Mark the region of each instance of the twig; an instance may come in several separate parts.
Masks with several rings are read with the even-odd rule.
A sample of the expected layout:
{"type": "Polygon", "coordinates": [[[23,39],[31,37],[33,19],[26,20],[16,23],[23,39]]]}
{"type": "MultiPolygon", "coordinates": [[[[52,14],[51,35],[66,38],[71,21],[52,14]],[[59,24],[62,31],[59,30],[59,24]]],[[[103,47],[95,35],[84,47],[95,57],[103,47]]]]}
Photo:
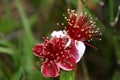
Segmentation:
{"type": "Polygon", "coordinates": [[[110,23],[111,26],[114,27],[118,21],[119,20],[120,12],[120,4],[118,7],[118,11],[116,16],[113,22],[110,23]]]}
{"type": "Polygon", "coordinates": [[[109,0],[109,22],[113,22],[114,20],[114,0],[109,0]]]}
{"type": "Polygon", "coordinates": [[[84,0],[80,0],[85,8],[86,6],[87,8],[87,6],[84,0]]]}
{"type": "Polygon", "coordinates": [[[90,80],[89,76],[86,65],[84,58],[83,57],[81,61],[82,63],[83,73],[85,77],[85,80],[90,80]]]}

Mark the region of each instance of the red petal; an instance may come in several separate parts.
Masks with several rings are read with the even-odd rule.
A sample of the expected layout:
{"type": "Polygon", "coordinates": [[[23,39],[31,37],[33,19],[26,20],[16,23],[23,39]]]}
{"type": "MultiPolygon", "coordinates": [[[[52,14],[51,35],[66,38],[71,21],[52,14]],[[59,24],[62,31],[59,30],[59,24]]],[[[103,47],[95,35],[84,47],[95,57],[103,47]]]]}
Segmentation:
{"type": "Polygon", "coordinates": [[[48,78],[51,77],[57,77],[59,74],[59,70],[60,70],[56,63],[52,61],[45,63],[41,66],[41,71],[44,77],[48,78]]]}
{"type": "Polygon", "coordinates": [[[64,70],[68,71],[72,70],[75,66],[76,65],[75,58],[71,55],[72,56],[68,55],[70,56],[66,55],[68,56],[61,58],[61,61],[58,63],[59,67],[63,69],[64,70]]]}
{"type": "Polygon", "coordinates": [[[43,49],[44,51],[43,46],[45,45],[41,44],[36,44],[32,49],[34,53],[35,56],[41,57],[43,53],[43,49]]]}

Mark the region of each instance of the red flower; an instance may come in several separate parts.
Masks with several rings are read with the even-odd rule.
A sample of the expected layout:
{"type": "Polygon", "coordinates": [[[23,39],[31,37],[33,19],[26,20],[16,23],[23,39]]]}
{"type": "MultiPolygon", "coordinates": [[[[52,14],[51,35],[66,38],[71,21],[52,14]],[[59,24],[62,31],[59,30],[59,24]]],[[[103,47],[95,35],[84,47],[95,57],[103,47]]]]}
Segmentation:
{"type": "Polygon", "coordinates": [[[62,25],[64,28],[67,35],[72,39],[77,41],[81,41],[85,43],[85,41],[90,41],[94,39],[101,39],[96,37],[99,35],[101,35],[100,31],[99,33],[99,28],[96,27],[95,22],[92,22],[94,21],[90,18],[92,17],[90,17],[85,13],[81,13],[81,15],[80,16],[76,16],[78,15],[74,13],[74,10],[69,10],[68,8],[68,17],[69,18],[65,17],[66,23],[66,27],[62,22],[62,25]]]}
{"type": "Polygon", "coordinates": [[[86,49],[85,44],[87,44],[92,47],[95,47],[85,42],[94,39],[100,39],[96,37],[102,34],[99,32],[99,28],[97,28],[96,29],[95,24],[92,20],[86,13],[82,13],[78,18],[77,20],[77,16],[72,9],[71,12],[68,8],[68,17],[69,18],[65,17],[66,21],[66,27],[62,22],[62,26],[63,26],[65,30],[63,31],[53,31],[52,35],[51,33],[52,38],[50,40],[46,39],[44,39],[44,43],[38,44],[35,45],[32,50],[33,50],[35,56],[40,57],[38,58],[43,58],[42,66],[41,67],[41,71],[44,77],[48,78],[49,77],[57,77],[59,75],[60,69],[60,68],[64,70],[68,71],[72,70],[75,66],[78,61],[79,63],[79,61],[83,55],[86,49]]]}
{"type": "Polygon", "coordinates": [[[43,58],[42,66],[41,67],[41,71],[44,77],[48,78],[49,77],[57,77],[59,74],[60,68],[64,70],[69,71],[71,70],[75,67],[77,58],[78,58],[78,52],[75,46],[74,40],[73,42],[72,40],[69,46],[66,46],[67,42],[68,42],[68,38],[64,37],[60,38],[62,37],[57,38],[59,37],[52,37],[50,40],[46,39],[45,39],[43,44],[36,44],[33,48],[34,55],[40,58],[43,58]]]}
{"type": "Polygon", "coordinates": [[[68,39],[66,46],[67,48],[67,46],[71,46],[73,47],[68,47],[71,52],[74,56],[76,60],[76,63],[79,62],[84,53],[86,48],[83,42],[79,41],[76,41],[72,39],[70,39],[68,35],[65,35],[67,34],[63,31],[53,31],[51,35],[53,37],[59,37],[57,38],[62,37],[67,37],[68,39]]]}

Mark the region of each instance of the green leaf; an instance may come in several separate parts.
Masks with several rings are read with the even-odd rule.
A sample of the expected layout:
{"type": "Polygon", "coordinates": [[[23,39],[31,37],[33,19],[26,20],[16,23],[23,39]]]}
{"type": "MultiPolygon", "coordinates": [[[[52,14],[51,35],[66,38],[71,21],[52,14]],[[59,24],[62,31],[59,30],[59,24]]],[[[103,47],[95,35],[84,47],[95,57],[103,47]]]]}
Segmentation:
{"type": "Polygon", "coordinates": [[[74,72],[74,71],[61,71],[60,80],[74,80],[74,75],[75,77],[74,72]]]}
{"type": "Polygon", "coordinates": [[[14,50],[13,49],[4,47],[0,47],[0,52],[10,54],[10,55],[14,53],[14,50]]]}
{"type": "Polygon", "coordinates": [[[103,23],[90,11],[86,5],[83,9],[83,11],[85,11],[88,15],[92,17],[93,21],[95,21],[96,24],[102,31],[107,30],[105,26],[104,24],[103,26],[103,23]]]}
{"type": "Polygon", "coordinates": [[[18,28],[20,28],[21,25],[20,22],[12,20],[12,22],[10,19],[4,18],[6,19],[0,20],[0,32],[6,33],[10,32],[15,29],[18,28]]]}
{"type": "Polygon", "coordinates": [[[112,80],[120,80],[120,74],[119,70],[116,70],[113,75],[112,78],[112,80]]]}
{"type": "Polygon", "coordinates": [[[21,77],[23,73],[23,69],[21,68],[15,73],[14,72],[13,78],[12,76],[11,80],[21,80],[21,77]]]}
{"type": "Polygon", "coordinates": [[[17,25],[19,25],[19,21],[17,21],[13,20],[11,9],[9,5],[9,0],[2,0],[3,5],[5,12],[5,16],[1,18],[0,19],[0,24],[1,28],[0,26],[0,32],[8,33],[9,32],[16,28],[21,27],[17,25]]]}
{"type": "Polygon", "coordinates": [[[14,46],[12,45],[14,44],[10,43],[11,42],[6,40],[0,39],[0,45],[2,46],[9,47],[9,48],[14,46]]]}
{"type": "Polygon", "coordinates": [[[9,73],[6,71],[9,69],[6,69],[5,65],[1,63],[3,62],[0,60],[0,80],[9,80],[9,73]]]}

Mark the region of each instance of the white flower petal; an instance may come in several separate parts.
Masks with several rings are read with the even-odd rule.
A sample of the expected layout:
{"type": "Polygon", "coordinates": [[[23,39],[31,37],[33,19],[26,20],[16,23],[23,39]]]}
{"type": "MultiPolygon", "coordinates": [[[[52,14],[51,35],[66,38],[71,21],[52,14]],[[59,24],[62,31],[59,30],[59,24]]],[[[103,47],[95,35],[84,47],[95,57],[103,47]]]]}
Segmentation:
{"type": "Polygon", "coordinates": [[[86,48],[84,43],[80,41],[76,41],[76,44],[75,45],[78,51],[79,57],[79,59],[75,62],[79,62],[84,53],[86,48]]]}
{"type": "Polygon", "coordinates": [[[66,36],[67,34],[67,33],[64,29],[63,32],[66,36]]]}
{"type": "Polygon", "coordinates": [[[69,68],[63,67],[59,62],[58,65],[61,69],[68,71],[71,71],[73,69],[67,69],[69,68]]]}
{"type": "Polygon", "coordinates": [[[67,47],[71,44],[71,40],[70,38],[66,44],[66,48],[67,47]]]}
{"type": "Polygon", "coordinates": [[[52,37],[59,37],[57,38],[61,37],[64,37],[66,35],[62,33],[64,32],[62,31],[53,31],[51,34],[52,37]]]}

